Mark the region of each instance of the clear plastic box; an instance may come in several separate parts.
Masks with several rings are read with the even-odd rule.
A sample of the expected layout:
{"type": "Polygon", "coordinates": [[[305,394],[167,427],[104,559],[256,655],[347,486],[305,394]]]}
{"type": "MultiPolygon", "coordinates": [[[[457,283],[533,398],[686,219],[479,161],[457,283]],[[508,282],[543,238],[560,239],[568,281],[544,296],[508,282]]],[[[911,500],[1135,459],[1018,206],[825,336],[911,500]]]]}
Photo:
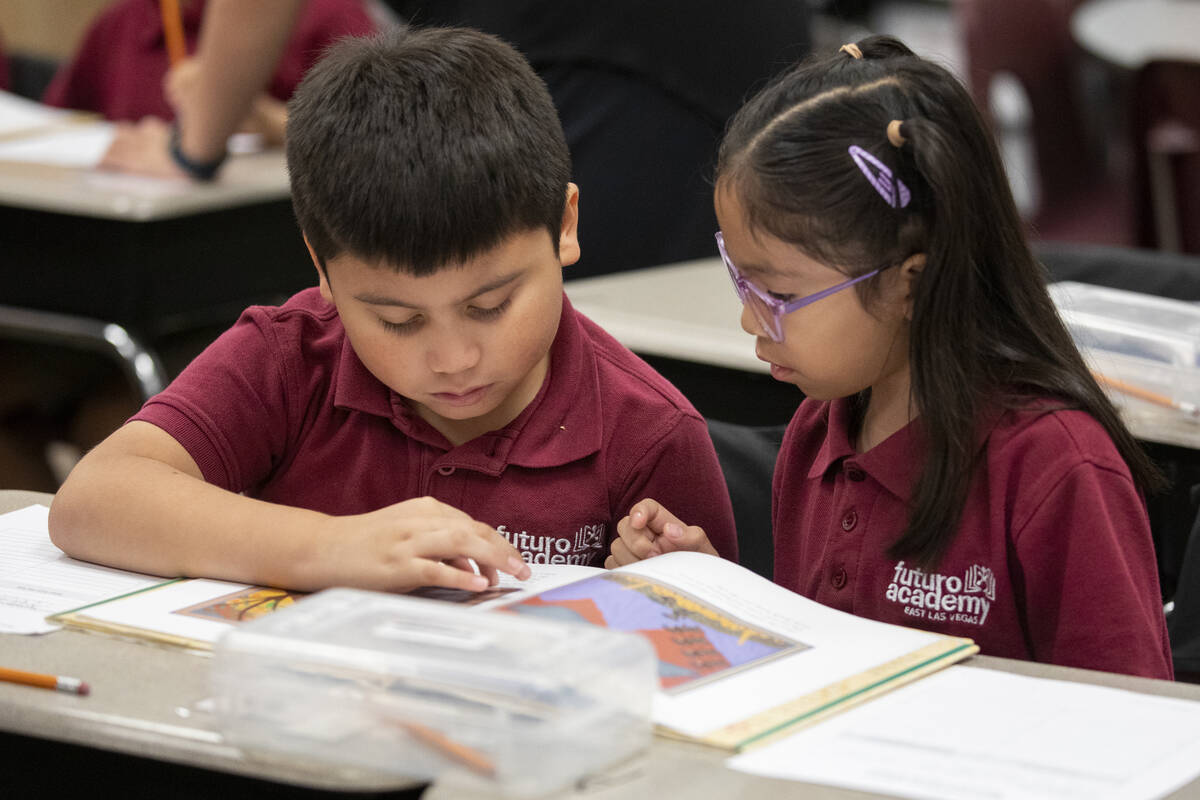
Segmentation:
{"type": "Polygon", "coordinates": [[[1062,319],[1091,369],[1139,438],[1173,444],[1200,445],[1200,306],[1185,301],[1074,282],[1059,282],[1048,287],[1062,319]]]}
{"type": "Polygon", "coordinates": [[[1075,282],[1061,282],[1050,285],[1050,293],[1064,321],[1072,333],[1078,346],[1131,356],[1154,362],[1192,369],[1200,366],[1200,306],[1180,300],[1075,282]]]}
{"type": "Polygon", "coordinates": [[[214,647],[212,682],[215,714],[225,739],[251,756],[288,756],[303,762],[363,768],[430,780],[451,771],[495,793],[524,797],[548,792],[620,761],[648,745],[652,731],[649,711],[657,682],[656,658],[650,644],[639,636],[581,624],[538,619],[391,594],[332,588],[300,601],[293,606],[233,628],[214,647]]]}

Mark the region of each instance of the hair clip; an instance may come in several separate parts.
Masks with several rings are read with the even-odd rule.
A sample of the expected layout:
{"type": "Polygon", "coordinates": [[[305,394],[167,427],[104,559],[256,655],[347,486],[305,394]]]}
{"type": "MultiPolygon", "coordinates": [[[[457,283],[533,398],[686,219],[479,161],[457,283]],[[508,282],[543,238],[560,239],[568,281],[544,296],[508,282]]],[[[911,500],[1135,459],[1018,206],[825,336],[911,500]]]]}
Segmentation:
{"type": "Polygon", "coordinates": [[[844,52],[856,59],[863,59],[863,53],[856,43],[848,43],[843,45],[839,48],[839,52],[844,52]]]}
{"type": "Polygon", "coordinates": [[[890,121],[887,127],[887,137],[889,141],[894,147],[899,148],[908,140],[904,135],[903,130],[904,122],[898,119],[890,121]]]}
{"type": "Polygon", "coordinates": [[[848,152],[860,170],[883,199],[893,208],[905,208],[911,200],[910,190],[899,178],[895,177],[891,169],[870,153],[856,145],[850,145],[848,152]]]}

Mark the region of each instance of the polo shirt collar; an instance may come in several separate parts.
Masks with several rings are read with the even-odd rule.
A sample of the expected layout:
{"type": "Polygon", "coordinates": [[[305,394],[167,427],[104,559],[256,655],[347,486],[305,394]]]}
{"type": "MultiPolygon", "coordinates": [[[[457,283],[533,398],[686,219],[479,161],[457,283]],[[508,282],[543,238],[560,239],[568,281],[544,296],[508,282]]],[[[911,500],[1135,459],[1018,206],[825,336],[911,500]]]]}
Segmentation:
{"type": "Polygon", "coordinates": [[[924,462],[925,445],[921,436],[919,418],[911,422],[866,453],[860,454],[854,450],[849,437],[849,430],[853,415],[850,398],[841,398],[829,402],[826,407],[826,436],[807,475],[811,479],[823,477],[829,470],[845,460],[850,460],[896,497],[906,500],[924,462]]]}
{"type": "Polygon", "coordinates": [[[600,389],[595,356],[577,313],[564,293],[561,320],[551,348],[550,364],[542,387],[527,407],[503,429],[485,434],[456,448],[452,447],[445,437],[414,412],[407,400],[378,380],[361,362],[344,333],[334,381],[334,406],[389,419],[401,432],[423,443],[446,451],[479,449],[491,466],[478,465],[490,471],[500,471],[506,463],[531,468],[557,467],[591,455],[600,449],[603,433],[600,389]]]}

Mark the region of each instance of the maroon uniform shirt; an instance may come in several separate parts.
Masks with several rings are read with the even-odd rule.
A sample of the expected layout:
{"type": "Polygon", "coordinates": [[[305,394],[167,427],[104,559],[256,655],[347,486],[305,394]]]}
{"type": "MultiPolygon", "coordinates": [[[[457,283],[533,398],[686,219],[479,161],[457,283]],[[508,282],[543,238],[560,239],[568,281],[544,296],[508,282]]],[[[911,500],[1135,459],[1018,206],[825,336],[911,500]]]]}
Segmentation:
{"type": "MultiPolygon", "coordinates": [[[[112,120],[136,121],[148,115],[172,121],[174,114],[163,92],[163,80],[169,66],[159,2],[155,0],[120,0],[101,12],[89,28],[73,59],[59,69],[43,96],[44,103],[60,107],[97,112],[112,120]]],[[[305,72],[316,62],[324,48],[342,36],[371,34],[376,28],[359,0],[307,0],[267,90],[276,99],[287,101],[305,72]]],[[[188,53],[194,55],[203,15],[203,2],[185,3],[181,3],[188,53]]]]}
{"type": "Polygon", "coordinates": [[[729,497],[704,420],[674,387],[564,300],[562,320],[552,347],[549,374],[537,396],[510,425],[455,447],[363,366],[346,337],[336,310],[313,287],[298,294],[281,307],[253,307],[133,418],[157,424],[183,445],[210,483],[269,501],[340,515],[362,513],[414,497],[433,496],[498,529],[532,563],[569,563],[602,566],[619,521],[636,501],[651,496],[706,530],[721,555],[736,560],[736,541],[729,497]]]}
{"type": "Polygon", "coordinates": [[[856,454],[848,439],[849,401],[818,402],[804,400],[787,429],[774,478],[775,582],[826,605],[872,619],[975,639],[984,654],[1171,679],[1172,667],[1149,524],[1143,502],[1121,457],[1100,424],[1084,412],[1035,410],[1003,413],[987,434],[956,537],[938,567],[927,572],[885,554],[905,526],[909,493],[920,471],[922,453],[915,421],[866,453],[856,454]]]}

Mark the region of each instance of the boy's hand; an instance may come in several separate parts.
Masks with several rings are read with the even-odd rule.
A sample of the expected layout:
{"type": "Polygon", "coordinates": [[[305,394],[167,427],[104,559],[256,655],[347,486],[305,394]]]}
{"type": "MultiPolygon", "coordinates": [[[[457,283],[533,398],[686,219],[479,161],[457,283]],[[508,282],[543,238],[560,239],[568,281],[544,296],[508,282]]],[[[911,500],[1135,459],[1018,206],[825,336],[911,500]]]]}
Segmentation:
{"type": "Polygon", "coordinates": [[[718,555],[702,528],[684,524],[668,510],[652,499],[644,499],[633,506],[629,515],[618,522],[618,538],[612,544],[611,553],[605,561],[605,567],[610,569],[672,551],[692,551],[718,555]]]}
{"type": "Polygon", "coordinates": [[[366,514],[330,518],[331,530],[314,566],[327,585],[346,585],[386,591],[403,592],[423,586],[435,586],[480,591],[496,582],[498,569],[523,580],[529,576],[530,570],[518,551],[494,529],[473,519],[466,513],[428,497],[404,501],[366,514]],[[471,562],[478,566],[479,575],[471,567],[471,562]]]}

